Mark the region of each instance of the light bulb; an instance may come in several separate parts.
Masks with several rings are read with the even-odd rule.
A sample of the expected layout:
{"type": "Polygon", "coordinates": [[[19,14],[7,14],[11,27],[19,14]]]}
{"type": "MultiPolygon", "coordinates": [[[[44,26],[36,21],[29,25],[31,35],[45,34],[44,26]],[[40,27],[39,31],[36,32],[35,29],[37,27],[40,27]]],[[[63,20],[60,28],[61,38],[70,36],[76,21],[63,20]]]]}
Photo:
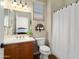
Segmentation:
{"type": "Polygon", "coordinates": [[[15,2],[13,2],[13,6],[17,6],[17,3],[15,2]]]}
{"type": "Polygon", "coordinates": [[[19,8],[22,8],[22,4],[19,4],[19,8]]]}
{"type": "Polygon", "coordinates": [[[2,5],[0,6],[4,6],[4,2],[2,0],[0,4],[2,5]]]}
{"type": "Polygon", "coordinates": [[[26,6],[25,4],[24,9],[28,9],[27,4],[26,6]]]}

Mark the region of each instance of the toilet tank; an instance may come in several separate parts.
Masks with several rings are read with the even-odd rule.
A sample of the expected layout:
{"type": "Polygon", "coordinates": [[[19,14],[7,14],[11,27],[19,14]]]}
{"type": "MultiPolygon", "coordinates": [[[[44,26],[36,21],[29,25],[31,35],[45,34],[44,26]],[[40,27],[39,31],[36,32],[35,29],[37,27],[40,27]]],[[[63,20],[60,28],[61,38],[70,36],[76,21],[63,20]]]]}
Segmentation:
{"type": "Polygon", "coordinates": [[[35,38],[37,41],[38,46],[43,46],[45,43],[45,39],[47,38],[43,37],[38,37],[40,38],[35,38]]]}

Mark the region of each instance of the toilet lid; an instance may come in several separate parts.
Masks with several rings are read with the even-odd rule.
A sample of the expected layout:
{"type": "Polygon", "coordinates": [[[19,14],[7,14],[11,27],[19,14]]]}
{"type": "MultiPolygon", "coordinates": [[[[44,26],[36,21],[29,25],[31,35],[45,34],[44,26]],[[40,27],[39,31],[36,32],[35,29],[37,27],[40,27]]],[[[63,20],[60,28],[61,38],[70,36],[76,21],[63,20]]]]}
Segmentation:
{"type": "Polygon", "coordinates": [[[50,48],[47,46],[40,46],[40,50],[46,51],[50,51],[50,48]]]}

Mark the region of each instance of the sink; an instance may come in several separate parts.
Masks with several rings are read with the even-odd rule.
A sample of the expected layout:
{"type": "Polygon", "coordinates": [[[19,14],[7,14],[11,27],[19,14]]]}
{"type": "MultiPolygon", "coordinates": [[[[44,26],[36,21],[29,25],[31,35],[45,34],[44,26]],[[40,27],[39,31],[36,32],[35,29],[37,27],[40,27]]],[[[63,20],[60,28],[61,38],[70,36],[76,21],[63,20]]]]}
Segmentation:
{"type": "Polygon", "coordinates": [[[27,36],[25,36],[17,35],[19,36],[15,35],[14,36],[8,37],[4,40],[4,44],[8,44],[15,43],[24,42],[35,41],[35,39],[31,37],[27,36]]]}

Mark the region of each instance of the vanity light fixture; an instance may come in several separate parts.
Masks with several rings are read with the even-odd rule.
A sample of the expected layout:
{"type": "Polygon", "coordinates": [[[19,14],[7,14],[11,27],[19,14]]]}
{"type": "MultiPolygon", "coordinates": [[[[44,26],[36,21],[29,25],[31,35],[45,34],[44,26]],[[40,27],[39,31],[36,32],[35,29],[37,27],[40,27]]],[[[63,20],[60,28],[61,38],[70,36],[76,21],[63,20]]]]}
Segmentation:
{"type": "Polygon", "coordinates": [[[20,0],[20,2],[18,4],[16,0],[15,0],[11,2],[19,6],[20,4],[24,6],[25,5],[27,5],[26,1],[23,5],[22,0],[20,0]]]}
{"type": "Polygon", "coordinates": [[[22,5],[22,0],[20,0],[20,2],[18,4],[16,0],[13,1],[15,2],[12,3],[14,7],[22,8],[27,9],[27,3],[23,4],[22,5]]]}
{"type": "Polygon", "coordinates": [[[15,6],[16,8],[17,4],[16,2],[15,2],[13,2],[13,6],[15,6]]]}
{"type": "Polygon", "coordinates": [[[3,8],[13,10],[19,11],[30,12],[32,12],[31,6],[28,6],[29,1],[27,4],[27,2],[23,2],[22,0],[19,1],[15,0],[5,0],[0,2],[1,7],[5,7],[3,8]]]}

